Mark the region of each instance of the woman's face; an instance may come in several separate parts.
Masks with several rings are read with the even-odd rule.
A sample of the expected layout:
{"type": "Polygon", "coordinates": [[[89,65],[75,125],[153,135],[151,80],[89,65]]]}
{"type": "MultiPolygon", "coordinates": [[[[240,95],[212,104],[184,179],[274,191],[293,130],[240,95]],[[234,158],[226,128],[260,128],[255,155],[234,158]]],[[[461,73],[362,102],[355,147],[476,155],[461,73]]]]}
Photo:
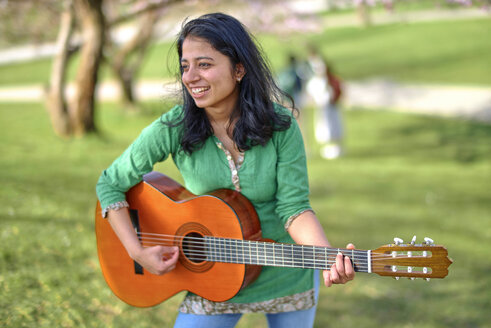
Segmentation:
{"type": "Polygon", "coordinates": [[[235,105],[239,96],[238,80],[243,77],[243,70],[242,65],[238,65],[234,69],[229,58],[213,48],[206,40],[200,38],[188,37],[183,41],[181,64],[183,72],[182,75],[182,81],[198,107],[211,111],[225,113],[230,113],[235,105]]]}

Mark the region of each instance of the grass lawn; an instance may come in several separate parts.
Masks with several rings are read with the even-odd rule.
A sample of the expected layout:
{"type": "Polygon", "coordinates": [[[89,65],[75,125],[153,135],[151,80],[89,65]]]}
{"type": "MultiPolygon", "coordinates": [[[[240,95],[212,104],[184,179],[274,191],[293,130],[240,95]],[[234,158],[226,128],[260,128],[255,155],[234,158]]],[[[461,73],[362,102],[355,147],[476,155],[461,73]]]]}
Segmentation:
{"type": "MultiPolygon", "coordinates": [[[[345,157],[335,161],[325,161],[316,156],[316,146],[311,144],[312,154],[309,160],[312,203],[334,246],[344,247],[350,240],[360,249],[372,249],[392,241],[395,235],[409,241],[416,234],[420,242],[426,235],[447,247],[454,261],[447,278],[430,282],[398,280],[360,273],[351,284],[321,290],[316,327],[488,327],[491,321],[490,264],[491,249],[486,245],[491,237],[491,192],[489,185],[491,174],[491,126],[462,121],[379,111],[345,111],[347,136],[345,157]]],[[[181,295],[150,309],[133,308],[123,303],[112,294],[101,275],[96,254],[93,214],[96,199],[94,187],[99,174],[166,106],[150,103],[143,114],[123,114],[115,105],[103,104],[97,114],[100,134],[81,139],[60,139],[53,136],[44,107],[38,104],[0,104],[0,182],[0,320],[2,327],[169,327],[174,320],[181,295]]],[[[265,327],[265,322],[261,315],[249,315],[240,320],[239,327],[265,327]]],[[[181,180],[170,161],[155,168],[181,180]]]]}
{"type": "MultiPolygon", "coordinates": [[[[488,35],[491,28],[491,20],[487,19],[445,21],[404,24],[405,23],[376,26],[370,28],[352,27],[329,29],[318,35],[294,35],[287,38],[263,35],[258,38],[270,60],[274,69],[279,70],[284,65],[290,50],[302,56],[307,42],[313,42],[321,48],[341,76],[347,80],[356,80],[379,76],[405,82],[491,85],[491,60],[488,54],[491,53],[491,40],[488,35]]],[[[50,70],[50,60],[45,59],[33,62],[4,66],[0,66],[0,85],[18,84],[47,83],[50,70]]],[[[159,79],[173,77],[168,69],[167,60],[172,63],[176,62],[175,56],[169,56],[170,42],[152,46],[148,53],[141,72],[141,78],[159,79]]],[[[112,78],[111,72],[106,67],[101,71],[102,79],[112,78]]],[[[76,71],[75,61],[69,68],[69,76],[73,79],[76,71]]]]}

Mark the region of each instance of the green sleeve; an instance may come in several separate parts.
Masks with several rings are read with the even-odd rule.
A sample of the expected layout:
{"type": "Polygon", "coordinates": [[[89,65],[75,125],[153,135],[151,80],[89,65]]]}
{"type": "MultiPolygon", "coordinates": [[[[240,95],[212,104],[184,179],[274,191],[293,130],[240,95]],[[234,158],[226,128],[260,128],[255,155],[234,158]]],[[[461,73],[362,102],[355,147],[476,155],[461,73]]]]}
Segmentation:
{"type": "Polygon", "coordinates": [[[166,118],[166,114],[145,128],[138,137],[107,169],[103,171],[96,186],[96,193],[101,204],[101,208],[104,209],[111,205],[125,200],[125,193],[133,186],[142,181],[143,175],[152,171],[155,163],[165,160],[170,154],[175,152],[178,146],[178,142],[175,128],[170,128],[161,121],[166,118]]]}
{"type": "Polygon", "coordinates": [[[278,158],[277,161],[277,182],[276,205],[276,212],[280,219],[284,225],[288,222],[288,219],[306,210],[310,210],[308,176],[305,151],[302,135],[296,120],[292,117],[291,125],[289,129],[275,133],[274,140],[278,158]]]}

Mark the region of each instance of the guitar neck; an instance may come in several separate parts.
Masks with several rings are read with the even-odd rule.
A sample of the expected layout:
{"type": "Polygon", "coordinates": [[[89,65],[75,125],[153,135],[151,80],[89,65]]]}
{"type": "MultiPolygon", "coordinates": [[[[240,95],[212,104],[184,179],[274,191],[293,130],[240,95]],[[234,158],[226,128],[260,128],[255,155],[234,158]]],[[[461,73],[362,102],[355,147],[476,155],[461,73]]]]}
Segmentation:
{"type": "Polygon", "coordinates": [[[371,251],[343,249],[315,246],[275,243],[211,237],[205,237],[205,252],[207,261],[216,262],[232,263],[280,267],[303,268],[323,270],[329,269],[335,261],[336,255],[340,252],[350,257],[356,272],[371,272],[371,251]]]}

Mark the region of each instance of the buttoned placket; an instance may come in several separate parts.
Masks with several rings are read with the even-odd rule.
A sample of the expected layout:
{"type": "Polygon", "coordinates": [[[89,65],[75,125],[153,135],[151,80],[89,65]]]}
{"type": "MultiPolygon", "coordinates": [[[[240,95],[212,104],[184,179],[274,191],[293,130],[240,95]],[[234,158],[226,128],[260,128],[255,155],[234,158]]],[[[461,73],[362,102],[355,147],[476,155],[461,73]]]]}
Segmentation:
{"type": "Polygon", "coordinates": [[[238,172],[243,163],[244,159],[244,154],[243,152],[239,153],[239,156],[237,160],[237,164],[233,159],[233,157],[230,152],[230,151],[227,150],[220,141],[216,141],[216,143],[217,147],[221,149],[225,154],[228,162],[231,173],[231,176],[232,182],[236,191],[240,192],[241,190],[239,177],[238,172]]]}

